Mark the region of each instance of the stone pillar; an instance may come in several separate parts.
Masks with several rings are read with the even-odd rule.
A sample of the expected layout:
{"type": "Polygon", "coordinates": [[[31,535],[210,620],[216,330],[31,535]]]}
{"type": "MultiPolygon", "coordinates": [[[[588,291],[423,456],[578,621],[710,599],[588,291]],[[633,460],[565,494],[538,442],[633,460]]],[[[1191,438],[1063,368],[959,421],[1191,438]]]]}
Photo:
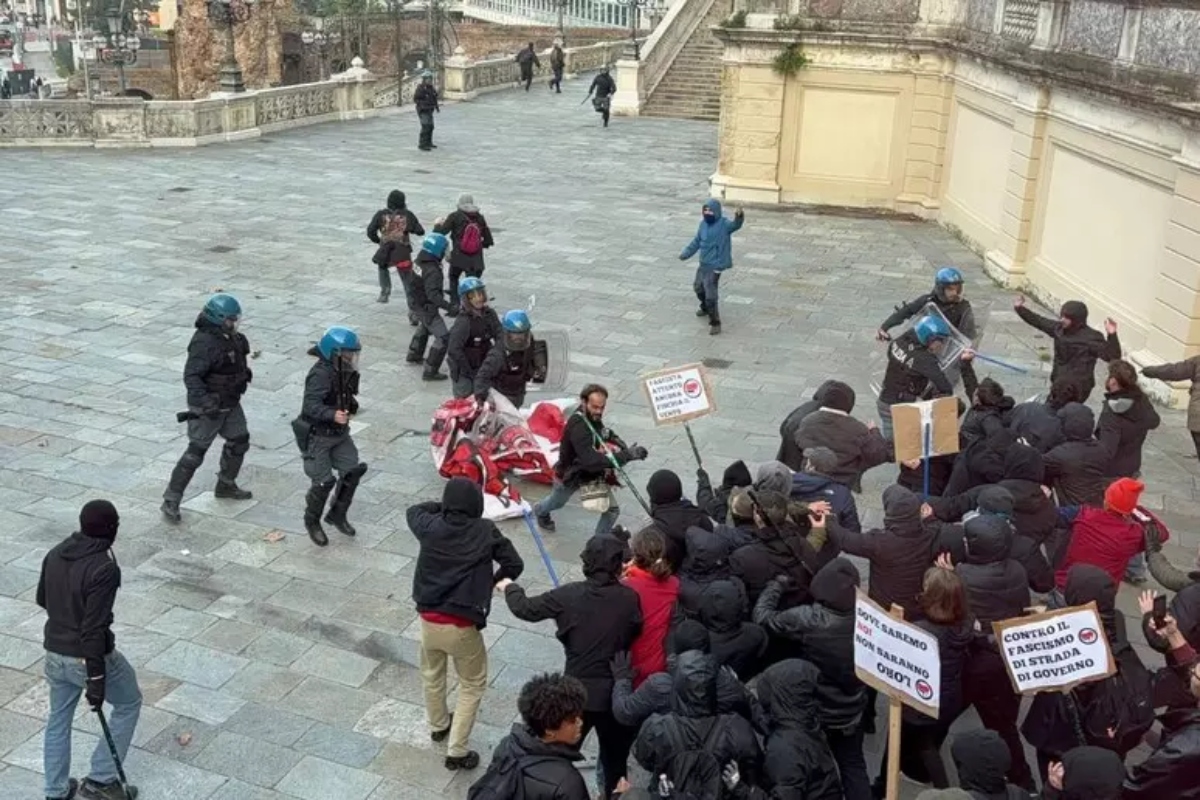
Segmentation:
{"type": "Polygon", "coordinates": [[[125,147],[149,144],[146,134],[145,119],[145,103],[142,99],[122,98],[92,100],[92,124],[95,147],[125,147]]]}
{"type": "Polygon", "coordinates": [[[722,84],[718,169],[711,181],[714,196],[733,201],[778,204],[780,200],[780,186],[778,182],[781,137],[787,80],[773,70],[769,63],[731,63],[727,61],[724,65],[722,84]]]}
{"type": "MultiPolygon", "coordinates": [[[[1152,322],[1146,333],[1146,353],[1131,354],[1134,360],[1143,364],[1178,360],[1200,354],[1200,132],[1190,131],[1181,153],[1176,159],[1178,170],[1170,217],[1166,231],[1164,249],[1158,269],[1155,311],[1151,316],[1152,322]]],[[[1140,265],[1148,271],[1153,265],[1140,265]]]]}
{"type": "MultiPolygon", "coordinates": [[[[939,194],[945,158],[945,146],[953,93],[953,81],[942,74],[917,74],[914,79],[914,93],[912,118],[905,160],[905,172],[902,192],[897,198],[897,209],[928,218],[932,217],[940,206],[939,194]]],[[[930,71],[936,70],[940,73],[943,67],[940,60],[930,61],[930,71]]],[[[922,61],[929,57],[922,56],[922,61]]]]}
{"type": "Polygon", "coordinates": [[[1011,149],[1008,155],[1009,171],[1004,199],[999,243],[997,249],[985,253],[985,268],[991,276],[1006,287],[1019,288],[1025,283],[1026,264],[1029,254],[1029,241],[1033,228],[1038,182],[1046,147],[1046,129],[1049,92],[1047,88],[1022,84],[1013,106],[1015,110],[1011,149]]]}
{"type": "Polygon", "coordinates": [[[349,69],[332,77],[337,91],[336,106],[341,119],[361,119],[377,115],[377,111],[374,106],[374,97],[377,78],[364,65],[362,58],[355,56],[349,69]]]}
{"type": "Polygon", "coordinates": [[[617,90],[612,100],[612,113],[621,116],[638,116],[645,99],[642,92],[641,79],[640,61],[622,56],[617,62],[615,78],[617,90]]]}
{"type": "Polygon", "coordinates": [[[447,60],[444,67],[445,83],[443,89],[444,100],[471,100],[477,95],[470,83],[469,70],[471,66],[471,62],[466,56],[464,48],[460,45],[456,47],[453,56],[447,60]]]}

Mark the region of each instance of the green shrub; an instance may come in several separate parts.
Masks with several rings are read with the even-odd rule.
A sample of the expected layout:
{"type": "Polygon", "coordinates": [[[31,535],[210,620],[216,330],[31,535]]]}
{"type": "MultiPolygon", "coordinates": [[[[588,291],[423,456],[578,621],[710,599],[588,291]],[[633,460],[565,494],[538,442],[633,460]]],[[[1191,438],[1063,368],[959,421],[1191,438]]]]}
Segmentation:
{"type": "Polygon", "coordinates": [[[786,77],[794,76],[810,62],[798,44],[793,43],[786,46],[773,60],[773,68],[776,73],[786,77]]]}

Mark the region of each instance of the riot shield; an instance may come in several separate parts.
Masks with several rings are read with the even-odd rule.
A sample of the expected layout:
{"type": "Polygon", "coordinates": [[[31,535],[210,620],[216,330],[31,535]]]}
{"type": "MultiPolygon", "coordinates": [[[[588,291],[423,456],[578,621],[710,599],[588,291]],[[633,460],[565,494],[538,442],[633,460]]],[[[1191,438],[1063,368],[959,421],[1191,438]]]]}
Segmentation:
{"type": "Polygon", "coordinates": [[[951,385],[957,387],[961,382],[961,355],[965,349],[977,349],[983,337],[983,327],[981,318],[975,317],[976,337],[974,341],[957,329],[942,312],[936,303],[929,302],[918,312],[911,317],[904,331],[908,330],[920,319],[925,316],[931,316],[941,319],[949,329],[951,334],[942,350],[938,355],[939,364],[951,385]]]}
{"type": "Polygon", "coordinates": [[[541,382],[531,382],[527,384],[527,392],[555,396],[563,393],[568,386],[569,370],[569,332],[565,329],[550,329],[540,328],[535,331],[535,339],[545,343],[547,359],[546,379],[541,382]]]}

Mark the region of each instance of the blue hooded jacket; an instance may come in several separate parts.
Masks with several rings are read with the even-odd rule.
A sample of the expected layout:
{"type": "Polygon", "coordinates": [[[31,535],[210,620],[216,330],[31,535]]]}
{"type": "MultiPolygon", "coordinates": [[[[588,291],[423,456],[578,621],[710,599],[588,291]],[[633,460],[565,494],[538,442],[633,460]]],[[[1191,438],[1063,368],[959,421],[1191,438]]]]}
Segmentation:
{"type": "Polygon", "coordinates": [[[742,227],[745,218],[740,215],[731,220],[723,218],[720,200],[709,199],[704,206],[712,211],[716,219],[713,225],[702,219],[696,234],[692,241],[685,247],[680,256],[680,260],[686,260],[699,251],[700,257],[700,268],[706,270],[723,271],[732,267],[732,248],[731,235],[742,227]]]}

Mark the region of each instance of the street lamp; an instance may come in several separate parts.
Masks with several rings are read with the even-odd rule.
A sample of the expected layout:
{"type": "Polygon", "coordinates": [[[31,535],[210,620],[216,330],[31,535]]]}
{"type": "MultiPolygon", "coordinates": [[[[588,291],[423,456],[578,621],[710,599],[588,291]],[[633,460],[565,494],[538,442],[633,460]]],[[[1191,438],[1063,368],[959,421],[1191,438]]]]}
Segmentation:
{"type": "Polygon", "coordinates": [[[318,64],[319,80],[324,81],[327,52],[327,46],[336,45],[342,37],[337,31],[326,32],[321,29],[306,30],[301,33],[301,41],[305,46],[316,50],[318,57],[318,64]]]}
{"type": "Polygon", "coordinates": [[[65,7],[65,17],[72,24],[75,35],[73,43],[73,53],[79,63],[81,63],[84,77],[85,98],[90,101],[92,96],[90,70],[82,30],[81,16],[79,8],[78,0],[66,0],[65,7]]]}
{"type": "Polygon", "coordinates": [[[638,42],[638,24],[640,16],[640,11],[648,5],[649,0],[627,0],[629,8],[630,39],[632,50],[634,60],[640,60],[640,52],[638,42]]]}
{"type": "Polygon", "coordinates": [[[237,24],[243,23],[249,19],[254,0],[208,0],[209,19],[225,24],[225,56],[220,71],[219,86],[222,91],[236,93],[245,92],[245,87],[242,72],[236,58],[234,29],[237,24]]]}
{"type": "Polygon", "coordinates": [[[129,31],[126,19],[118,10],[110,10],[105,17],[106,34],[96,34],[92,39],[101,62],[115,65],[118,71],[120,93],[124,95],[127,87],[125,71],[125,67],[136,63],[141,44],[139,36],[134,32],[129,31]]]}

